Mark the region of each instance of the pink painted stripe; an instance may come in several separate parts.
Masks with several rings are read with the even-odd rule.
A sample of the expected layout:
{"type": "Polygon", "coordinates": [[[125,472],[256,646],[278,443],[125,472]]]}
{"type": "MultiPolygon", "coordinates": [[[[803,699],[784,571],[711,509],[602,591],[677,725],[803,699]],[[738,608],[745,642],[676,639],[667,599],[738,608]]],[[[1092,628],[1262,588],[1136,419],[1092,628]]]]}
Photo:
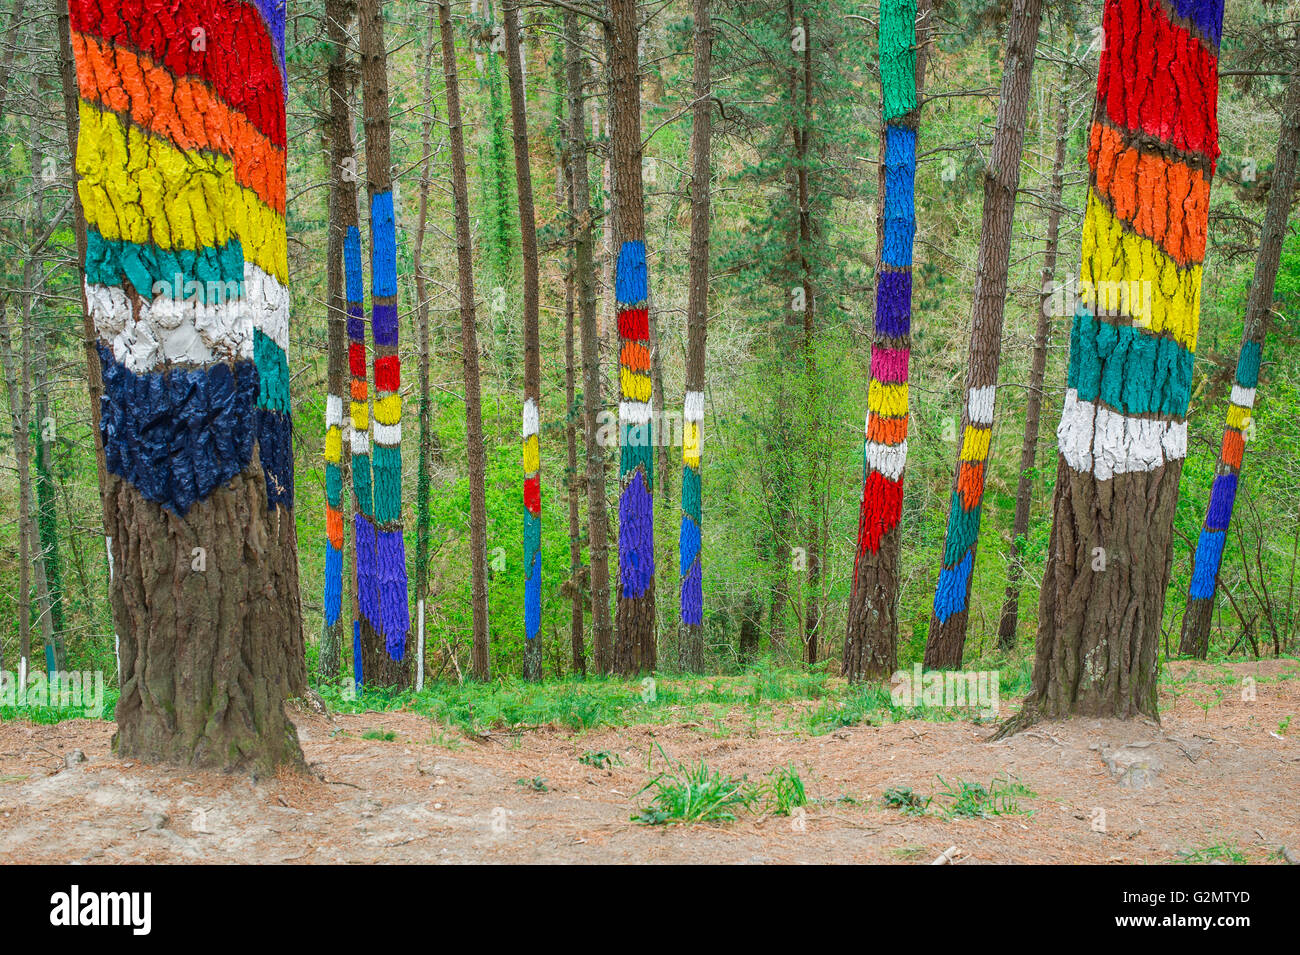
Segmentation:
{"type": "Polygon", "coordinates": [[[871,365],[871,373],[873,378],[883,383],[901,383],[907,381],[910,350],[906,348],[881,348],[873,346],[871,365]]]}

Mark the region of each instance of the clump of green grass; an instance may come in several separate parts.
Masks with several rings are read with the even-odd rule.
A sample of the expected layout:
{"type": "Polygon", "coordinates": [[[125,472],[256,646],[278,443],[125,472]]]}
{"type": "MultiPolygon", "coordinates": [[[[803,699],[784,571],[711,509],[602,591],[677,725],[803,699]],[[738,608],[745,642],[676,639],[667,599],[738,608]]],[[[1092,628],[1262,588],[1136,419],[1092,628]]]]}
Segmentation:
{"type": "Polygon", "coordinates": [[[388,730],[382,727],[370,729],[363,732],[361,738],[366,740],[391,741],[395,741],[397,737],[395,731],[388,730]]]}
{"type": "Polygon", "coordinates": [[[550,792],[549,787],[544,778],[539,776],[535,776],[531,778],[520,778],[516,780],[516,784],[529,790],[535,792],[550,792]]]}
{"type": "Polygon", "coordinates": [[[805,786],[793,762],[777,768],[768,773],[765,780],[758,789],[758,794],[763,801],[764,812],[774,815],[789,816],[795,808],[806,806],[808,802],[805,786]]]}
{"type": "Polygon", "coordinates": [[[1185,864],[1207,864],[1215,862],[1220,862],[1232,864],[1246,864],[1249,860],[1238,848],[1229,842],[1211,844],[1203,847],[1195,847],[1180,851],[1176,861],[1185,864]]]}
{"type": "Polygon", "coordinates": [[[892,787],[885,790],[883,794],[883,802],[886,807],[900,811],[907,815],[923,816],[928,810],[932,797],[922,797],[909,787],[892,787]]]}
{"type": "Polygon", "coordinates": [[[623,765],[623,761],[620,755],[606,750],[594,751],[589,750],[577,759],[581,763],[599,769],[608,769],[615,765],[623,765]]]}
{"type": "Polygon", "coordinates": [[[756,793],[744,778],[738,780],[717,771],[711,771],[703,760],[689,765],[668,760],[669,768],[652,779],[636,794],[638,798],[646,792],[653,793],[649,803],[631,816],[632,821],[648,825],[692,824],[711,822],[734,822],[738,812],[748,809],[755,801],[756,793]]]}
{"type": "Polygon", "coordinates": [[[943,788],[935,797],[951,800],[945,811],[951,818],[986,818],[995,816],[1032,814],[1032,810],[1022,809],[1019,804],[1019,798],[1034,798],[1037,794],[1010,776],[996,776],[987,787],[980,783],[958,779],[955,786],[950,784],[941,776],[937,776],[943,788]]]}

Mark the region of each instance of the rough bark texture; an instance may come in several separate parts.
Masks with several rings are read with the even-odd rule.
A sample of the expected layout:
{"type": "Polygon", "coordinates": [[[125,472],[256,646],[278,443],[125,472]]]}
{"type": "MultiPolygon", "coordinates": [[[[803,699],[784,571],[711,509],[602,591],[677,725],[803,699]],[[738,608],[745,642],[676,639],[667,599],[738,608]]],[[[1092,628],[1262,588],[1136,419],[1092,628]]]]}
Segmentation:
{"type": "Polygon", "coordinates": [[[619,586],[616,619],[615,670],[624,675],[653,670],[656,662],[656,632],[653,500],[654,459],[653,392],[650,370],[647,259],[645,245],[638,48],[638,0],[610,0],[611,141],[615,198],[615,231],[619,245],[615,274],[615,295],[620,346],[620,390],[619,424],[621,493],[619,507],[619,586]]]}
{"type": "Polygon", "coordinates": [[[449,0],[441,0],[438,5],[443,67],[447,92],[448,123],[451,152],[464,374],[467,429],[467,455],[469,467],[473,637],[472,670],[476,679],[487,680],[490,674],[488,620],[485,479],[485,451],[482,427],[479,352],[475,320],[475,299],[463,127],[449,0]]]}
{"type": "Polygon", "coordinates": [[[77,168],[90,250],[85,259],[92,342],[105,383],[100,422],[107,466],[105,510],[113,566],[111,600],[120,638],[121,694],[117,709],[117,750],[125,757],[263,774],[302,760],[283,700],[306,689],[297,570],[287,363],[288,303],[284,200],[284,68],[274,36],[283,29],[283,13],[228,2],[188,12],[205,32],[206,50],[193,50],[190,35],[173,30],[175,10],[160,0],[109,15],[97,0],[71,0],[70,37],[82,99],[77,168]],[[230,209],[208,209],[178,191],[182,177],[150,179],[155,189],[122,191],[122,182],[145,173],[158,156],[177,161],[173,124],[217,158],[216,173],[234,180],[207,197],[247,190],[248,228],[230,209]],[[154,224],[164,218],[176,226],[172,242],[210,253],[204,237],[216,234],[221,245],[238,239],[244,255],[216,297],[190,273],[172,276],[155,269],[154,224]],[[117,68],[141,56],[169,64],[167,85],[128,84],[104,58],[109,47],[117,51],[117,68]],[[122,141],[122,118],[108,104],[125,102],[147,148],[128,146],[126,155],[103,148],[104,141],[122,141]],[[259,319],[252,331],[232,320],[241,298],[254,298],[259,319]],[[213,321],[200,327],[178,303],[200,296],[213,321]],[[104,256],[106,242],[139,248],[138,257],[104,256]],[[227,226],[190,234],[179,225],[189,218],[227,226]],[[164,352],[149,343],[178,335],[186,350],[164,352]],[[203,421],[204,429],[158,428],[157,421],[203,421]],[[163,305],[182,314],[178,325],[155,320],[163,305]],[[197,106],[211,89],[222,99],[205,110],[197,106]],[[265,175],[248,176],[250,159],[265,175]]]}
{"type": "Polygon", "coordinates": [[[569,218],[571,233],[565,277],[565,383],[566,404],[565,427],[567,457],[565,479],[568,508],[570,571],[567,586],[571,603],[571,630],[572,673],[586,677],[587,667],[584,639],[584,591],[582,575],[580,508],[580,490],[582,482],[578,469],[577,432],[578,408],[576,397],[576,353],[575,344],[576,306],[576,259],[573,248],[576,237],[575,201],[572,185],[572,159],[566,151],[561,167],[562,187],[569,218]]]}
{"type": "Polygon", "coordinates": [[[19,586],[17,597],[19,645],[19,663],[16,670],[22,683],[30,672],[31,640],[31,562],[30,557],[34,508],[32,495],[28,420],[30,412],[30,379],[26,331],[22,336],[22,347],[18,362],[19,368],[15,368],[15,351],[7,319],[7,299],[0,296],[0,353],[9,400],[15,460],[18,471],[19,496],[18,533],[18,564],[19,586]]]}
{"type": "Polygon", "coordinates": [[[524,496],[523,519],[525,588],[525,636],[523,666],[525,679],[540,680],[542,676],[542,654],[540,630],[542,578],[541,573],[541,493],[540,470],[540,376],[538,256],[532,181],[530,167],[525,96],[520,50],[520,29],[518,4],[516,0],[505,7],[505,43],[519,212],[523,275],[524,402],[522,437],[523,444],[524,496]]]}
{"type": "Polygon", "coordinates": [[[569,124],[568,147],[572,175],[573,211],[577,234],[575,240],[575,265],[583,373],[588,524],[594,667],[597,673],[610,673],[613,668],[613,629],[610,614],[609,538],[604,451],[597,439],[599,414],[603,405],[593,255],[593,237],[584,113],[582,108],[584,57],[580,50],[577,15],[566,9],[564,19],[569,124]]]}
{"type": "Polygon", "coordinates": [[[1008,580],[999,626],[999,647],[1004,650],[1012,650],[1016,644],[1021,577],[1023,573],[1023,542],[1028,529],[1043,397],[1043,385],[1051,320],[1059,236],[1064,161],[1066,152],[1068,108],[1064,90],[1058,92],[1059,99],[1055,132],[1056,144],[1047,203],[1048,215],[1038,312],[1030,366],[1024,436],[1015,504],[1011,549],[1008,559],[1008,580]]]}
{"type": "Polygon", "coordinates": [[[1224,435],[1216,466],[1209,507],[1193,558],[1192,576],[1180,639],[1180,654],[1204,659],[1208,652],[1210,625],[1219,570],[1241,472],[1251,413],[1255,402],[1265,334],[1271,312],[1278,268],[1296,181],[1297,149],[1300,144],[1300,77],[1293,75],[1288,84],[1268,201],[1247,302],[1242,339],[1224,435]]]}
{"type": "Polygon", "coordinates": [[[897,665],[897,617],[900,581],[898,563],[908,415],[907,384],[911,342],[911,282],[915,217],[914,189],[917,131],[924,84],[924,51],[929,0],[890,0],[882,5],[879,32],[883,116],[878,183],[879,194],[877,283],[871,369],[864,440],[864,476],[853,584],[849,600],[842,672],[852,682],[887,678],[897,665]]]}
{"type": "Polygon", "coordinates": [[[1172,521],[1186,445],[1186,412],[1192,373],[1211,180],[1217,155],[1217,46],[1222,20],[1221,2],[1190,9],[1188,20],[1175,20],[1160,0],[1108,0],[1104,14],[1105,36],[1089,154],[1090,186],[1084,229],[1081,282],[1087,292],[1075,313],[1065,405],[1057,434],[1059,452],[1052,533],[1040,603],[1038,641],[1032,689],[1019,716],[1001,729],[1004,734],[1042,718],[1086,716],[1157,719],[1157,655],[1171,555],[1172,521]]]}
{"type": "Polygon", "coordinates": [[[701,672],[704,666],[702,567],[702,446],[705,394],[705,356],[707,335],[711,204],[712,66],[713,32],[709,0],[694,0],[693,84],[695,97],[691,145],[691,215],[687,315],[688,337],[686,363],[680,541],[681,569],[680,613],[683,630],[681,639],[680,662],[684,671],[701,672]]]}
{"type": "Polygon", "coordinates": [[[1016,193],[1018,189],[1029,91],[1041,13],[1041,0],[1014,0],[1008,31],[1006,60],[990,162],[984,178],[984,201],[972,307],[972,329],[962,417],[948,526],[924,660],[927,668],[960,668],[968,621],[969,599],[977,545],[986,467],[990,449],[1016,193]]]}
{"type": "Polygon", "coordinates": [[[374,545],[373,564],[357,559],[361,586],[373,589],[376,615],[372,617],[378,639],[369,641],[363,628],[362,649],[366,683],[405,687],[412,683],[408,654],[411,634],[402,510],[400,359],[398,349],[397,276],[395,211],[391,177],[390,121],[383,11],[380,0],[359,0],[359,38],[371,253],[371,338],[374,348],[373,376],[374,395],[371,457],[373,509],[370,515],[374,545]]]}

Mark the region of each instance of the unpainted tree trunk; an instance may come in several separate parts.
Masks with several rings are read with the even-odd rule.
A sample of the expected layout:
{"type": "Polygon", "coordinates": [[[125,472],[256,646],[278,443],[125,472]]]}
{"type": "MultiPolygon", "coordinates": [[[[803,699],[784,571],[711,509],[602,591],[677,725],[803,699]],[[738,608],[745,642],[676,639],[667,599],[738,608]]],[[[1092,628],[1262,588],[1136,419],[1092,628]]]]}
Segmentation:
{"type": "Polygon", "coordinates": [[[485,450],[482,425],[479,350],[475,320],[475,299],[462,114],[449,0],[439,0],[438,10],[443,66],[446,87],[449,136],[451,152],[458,272],[467,429],[467,458],[469,467],[473,637],[472,670],[476,679],[487,680],[490,674],[488,619],[485,477],[485,450]]]}

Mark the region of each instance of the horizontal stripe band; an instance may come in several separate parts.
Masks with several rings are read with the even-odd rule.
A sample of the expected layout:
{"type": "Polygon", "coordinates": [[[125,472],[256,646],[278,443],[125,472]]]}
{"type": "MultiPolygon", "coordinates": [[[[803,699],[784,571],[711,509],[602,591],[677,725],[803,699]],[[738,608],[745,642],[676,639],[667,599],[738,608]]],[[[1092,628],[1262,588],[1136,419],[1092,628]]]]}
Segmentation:
{"type": "Polygon", "coordinates": [[[1101,480],[1108,480],[1118,474],[1155,470],[1174,460],[1185,458],[1187,449],[1187,422],[1129,417],[1081,399],[1075,389],[1068,389],[1057,434],[1059,451],[1071,468],[1080,473],[1091,473],[1101,480]]]}

